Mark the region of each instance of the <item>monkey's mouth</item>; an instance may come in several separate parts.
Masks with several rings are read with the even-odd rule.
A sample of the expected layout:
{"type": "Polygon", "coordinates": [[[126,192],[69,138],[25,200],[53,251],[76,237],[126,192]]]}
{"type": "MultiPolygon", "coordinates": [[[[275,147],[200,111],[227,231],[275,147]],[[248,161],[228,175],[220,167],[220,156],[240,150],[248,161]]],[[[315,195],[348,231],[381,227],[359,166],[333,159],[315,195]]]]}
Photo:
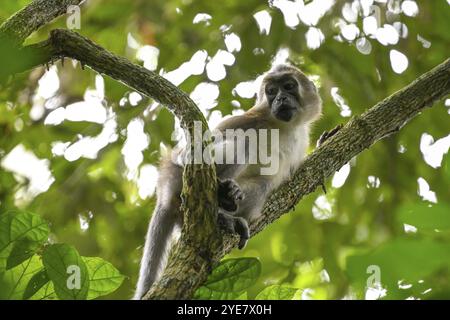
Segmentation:
{"type": "Polygon", "coordinates": [[[280,120],[285,121],[287,122],[291,120],[294,114],[295,110],[295,108],[288,106],[281,106],[275,113],[276,118],[277,118],[280,120]]]}

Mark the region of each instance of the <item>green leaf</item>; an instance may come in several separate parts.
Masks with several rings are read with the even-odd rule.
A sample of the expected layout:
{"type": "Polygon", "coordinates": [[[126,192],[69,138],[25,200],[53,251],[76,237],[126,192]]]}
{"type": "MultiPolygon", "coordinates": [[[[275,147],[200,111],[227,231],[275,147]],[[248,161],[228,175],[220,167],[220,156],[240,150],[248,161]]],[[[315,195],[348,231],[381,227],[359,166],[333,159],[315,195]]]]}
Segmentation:
{"type": "Polygon", "coordinates": [[[31,297],[30,296],[30,300],[57,300],[58,298],[55,292],[53,283],[50,280],[31,297]]]}
{"type": "Polygon", "coordinates": [[[445,230],[450,229],[450,206],[444,203],[434,204],[432,205],[421,202],[421,203],[412,204],[408,204],[403,206],[399,209],[398,216],[400,222],[414,226],[419,229],[430,230],[445,230]]]}
{"type": "Polygon", "coordinates": [[[0,277],[0,299],[3,300],[11,299],[15,300],[22,299],[23,295],[30,280],[35,274],[40,272],[43,268],[40,257],[36,255],[25,261],[19,265],[4,272],[0,277]]]}
{"type": "Polygon", "coordinates": [[[48,223],[38,215],[29,212],[15,211],[10,211],[0,216],[0,272],[4,271],[19,264],[30,257],[35,251],[39,247],[47,240],[49,232],[48,223]],[[16,243],[21,240],[25,242],[19,244],[16,243]]]}
{"type": "Polygon", "coordinates": [[[43,263],[47,271],[49,277],[53,283],[57,296],[61,299],[83,300],[87,298],[89,287],[89,276],[87,266],[74,247],[64,244],[53,244],[46,248],[43,254],[43,263]]]}
{"type": "Polygon", "coordinates": [[[24,292],[23,297],[24,300],[28,299],[37,293],[41,288],[47,284],[50,280],[45,269],[42,269],[42,270],[34,274],[28,283],[24,292]]]}
{"type": "Polygon", "coordinates": [[[233,299],[236,300],[248,300],[248,295],[247,291],[244,291],[244,292],[235,298],[233,299]]]}
{"type": "Polygon", "coordinates": [[[254,284],[260,275],[261,271],[261,264],[259,260],[255,258],[238,258],[224,260],[214,269],[203,286],[197,290],[194,296],[197,299],[234,299],[243,294],[244,290],[254,284]]]}
{"type": "Polygon", "coordinates": [[[194,294],[194,299],[201,300],[239,300],[243,299],[241,297],[246,293],[245,291],[237,292],[227,292],[215,291],[208,288],[204,286],[202,286],[197,289],[194,294]]]}
{"type": "Polygon", "coordinates": [[[6,270],[10,269],[18,265],[24,261],[28,259],[35,254],[37,250],[42,244],[37,242],[24,238],[26,239],[21,239],[15,242],[14,243],[11,251],[7,259],[6,270]]]}
{"type": "Polygon", "coordinates": [[[88,294],[87,299],[94,299],[100,296],[103,296],[113,292],[121,285],[125,277],[110,263],[98,257],[82,257],[87,267],[89,275],[89,290],[88,294]]]}
{"type": "Polygon", "coordinates": [[[205,286],[212,290],[224,292],[241,292],[254,284],[260,275],[261,271],[261,262],[256,258],[239,258],[235,259],[227,259],[222,261],[211,273],[204,285],[205,286]]]}
{"type": "Polygon", "coordinates": [[[256,296],[256,300],[292,300],[299,289],[290,287],[283,285],[273,285],[268,287],[267,287],[263,290],[256,296]]]}

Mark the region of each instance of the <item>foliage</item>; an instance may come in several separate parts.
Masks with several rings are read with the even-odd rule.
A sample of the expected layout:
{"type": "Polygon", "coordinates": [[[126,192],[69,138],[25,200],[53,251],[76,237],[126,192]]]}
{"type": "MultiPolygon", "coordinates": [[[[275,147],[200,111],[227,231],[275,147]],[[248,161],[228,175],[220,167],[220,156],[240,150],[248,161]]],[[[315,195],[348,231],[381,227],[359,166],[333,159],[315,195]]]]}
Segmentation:
{"type": "Polygon", "coordinates": [[[117,289],[122,283],[124,278],[114,266],[99,257],[81,257],[75,248],[66,244],[49,244],[48,239],[50,231],[47,222],[38,215],[24,211],[11,211],[1,214],[0,219],[0,228],[1,232],[0,245],[0,253],[2,264],[0,271],[0,299],[60,299],[75,300],[92,299],[109,294],[117,289]],[[74,280],[74,286],[70,286],[72,276],[79,276],[79,284],[74,280]]]}
{"type": "Polygon", "coordinates": [[[225,259],[212,271],[204,285],[197,290],[194,296],[197,299],[238,299],[245,294],[245,290],[252,286],[256,281],[260,275],[261,271],[261,265],[258,259],[254,258],[241,258],[239,259],[225,259]]]}
{"type": "MultiPolygon", "coordinates": [[[[0,297],[14,299],[98,298],[125,299],[130,297],[135,284],[147,223],[155,203],[154,187],[156,183],[154,172],[163,149],[174,144],[171,138],[175,122],[170,112],[146,98],[138,99],[132,91],[118,83],[66,60],[64,66],[59,62],[47,72],[44,67],[19,75],[0,91],[0,213],[19,207],[19,212],[0,214],[0,297]],[[89,277],[78,292],[66,292],[56,271],[76,262],[89,277]],[[103,109],[101,121],[67,116],[70,110],[61,108],[86,100],[90,108],[103,109]],[[73,156],[74,145],[93,138],[100,146],[97,152],[73,156]],[[16,150],[33,157],[5,166],[5,159],[16,150]],[[55,90],[50,95],[43,92],[43,83],[52,83],[55,90]],[[82,255],[101,257],[111,262],[126,278],[104,259],[82,257],[71,245],[75,245],[82,255]],[[49,123],[58,113],[67,115],[61,122],[49,123]]],[[[302,200],[294,209],[251,240],[245,250],[232,252],[211,275],[207,283],[196,292],[196,298],[265,299],[326,299],[379,297],[384,288],[385,299],[408,298],[450,298],[449,266],[450,158],[448,154],[448,101],[439,103],[393,135],[358,156],[326,183],[327,195],[319,190],[302,200]],[[379,266],[380,280],[368,288],[371,266],[379,266]]],[[[201,83],[216,85],[220,94],[203,110],[209,121],[252,107],[253,99],[239,95],[236,85],[253,80],[268,68],[280,49],[289,48],[289,59],[298,65],[319,84],[324,106],[323,117],[313,129],[311,141],[315,141],[322,132],[348,120],[348,110],[355,116],[446,59],[450,42],[448,0],[417,1],[418,15],[408,15],[397,8],[407,1],[372,1],[380,10],[380,27],[402,23],[400,32],[406,35],[387,45],[365,34],[362,14],[352,17],[346,6],[360,1],[339,1],[312,26],[301,21],[294,27],[276,5],[285,1],[233,0],[216,1],[200,0],[111,1],[93,0],[82,6],[80,33],[106,48],[142,65],[137,53],[144,47],[151,52],[158,48],[157,72],[174,71],[199,51],[205,50],[209,63],[219,50],[227,51],[224,37],[234,34],[240,38],[241,50],[230,50],[236,61],[225,66],[226,78],[219,80],[209,79],[207,67],[185,79],[178,87],[190,94],[201,83]],[[390,59],[392,49],[407,56],[408,65],[404,73],[395,73],[390,59]],[[271,16],[270,32],[261,32],[253,15],[264,10],[271,16]],[[309,47],[305,35],[320,29],[324,36],[318,48],[309,47]],[[342,36],[341,24],[356,26],[361,31],[352,41],[342,36]],[[367,55],[360,52],[363,37],[371,43],[371,51],[367,55]],[[208,13],[212,19],[193,24],[197,13],[208,13]]],[[[0,23],[31,1],[3,0],[0,9],[0,23]]],[[[62,16],[32,35],[26,43],[44,40],[52,28],[67,26],[62,16]]],[[[214,91],[215,87],[200,87],[205,96],[214,91]]],[[[296,1],[309,3],[329,1],[296,1]]]]}

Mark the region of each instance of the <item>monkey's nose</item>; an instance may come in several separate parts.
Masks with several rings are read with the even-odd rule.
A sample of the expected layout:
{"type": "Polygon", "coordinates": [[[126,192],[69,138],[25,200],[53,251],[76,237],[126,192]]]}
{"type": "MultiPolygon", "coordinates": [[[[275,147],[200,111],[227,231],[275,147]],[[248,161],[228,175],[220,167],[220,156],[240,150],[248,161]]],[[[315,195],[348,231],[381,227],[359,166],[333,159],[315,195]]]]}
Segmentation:
{"type": "Polygon", "coordinates": [[[281,103],[285,101],[286,101],[286,97],[284,96],[280,96],[276,98],[277,102],[281,103]]]}

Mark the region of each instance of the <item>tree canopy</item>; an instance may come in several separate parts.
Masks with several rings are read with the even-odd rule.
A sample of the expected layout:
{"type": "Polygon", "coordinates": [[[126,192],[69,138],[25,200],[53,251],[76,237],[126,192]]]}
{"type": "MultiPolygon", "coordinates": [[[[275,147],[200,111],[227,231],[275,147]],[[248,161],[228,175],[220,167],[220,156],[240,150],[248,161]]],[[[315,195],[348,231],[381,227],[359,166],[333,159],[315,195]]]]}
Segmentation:
{"type": "MultiPolygon", "coordinates": [[[[0,227],[5,233],[16,225],[27,226],[37,231],[19,237],[0,240],[0,298],[94,298],[105,295],[112,299],[129,299],[134,286],[147,223],[155,204],[156,168],[161,153],[176,143],[172,135],[180,136],[179,124],[168,110],[152,100],[109,77],[103,76],[73,60],[64,60],[3,79],[0,96],[0,227]],[[58,276],[47,273],[42,277],[38,270],[57,262],[53,258],[62,252],[85,267],[82,272],[89,275],[90,290],[83,287],[75,293],[58,289],[58,276]],[[20,256],[11,254],[26,246],[30,251],[46,242],[51,243],[40,256],[20,256]],[[95,276],[97,269],[109,276],[108,284],[99,283],[95,276]],[[17,274],[28,274],[18,285],[17,274]]],[[[225,0],[121,1],[91,0],[81,5],[79,30],[76,25],[76,9],[46,25],[26,39],[25,45],[44,41],[55,28],[75,27],[77,32],[112,52],[161,75],[190,95],[212,127],[225,116],[240,113],[252,106],[258,76],[268,69],[273,61],[290,61],[304,70],[318,85],[324,106],[323,116],[312,131],[312,142],[322,133],[360,114],[447,59],[450,40],[448,32],[449,4],[446,0],[430,1],[287,1],[225,0]]],[[[194,298],[322,299],[349,298],[450,298],[450,217],[449,98],[421,114],[399,131],[356,156],[325,182],[326,194],[320,189],[302,199],[292,210],[252,238],[245,250],[231,252],[194,294],[194,298]]],[[[5,0],[0,7],[0,23],[31,2],[5,0]]],[[[14,61],[12,52],[2,46],[2,59],[14,61]]]]}

